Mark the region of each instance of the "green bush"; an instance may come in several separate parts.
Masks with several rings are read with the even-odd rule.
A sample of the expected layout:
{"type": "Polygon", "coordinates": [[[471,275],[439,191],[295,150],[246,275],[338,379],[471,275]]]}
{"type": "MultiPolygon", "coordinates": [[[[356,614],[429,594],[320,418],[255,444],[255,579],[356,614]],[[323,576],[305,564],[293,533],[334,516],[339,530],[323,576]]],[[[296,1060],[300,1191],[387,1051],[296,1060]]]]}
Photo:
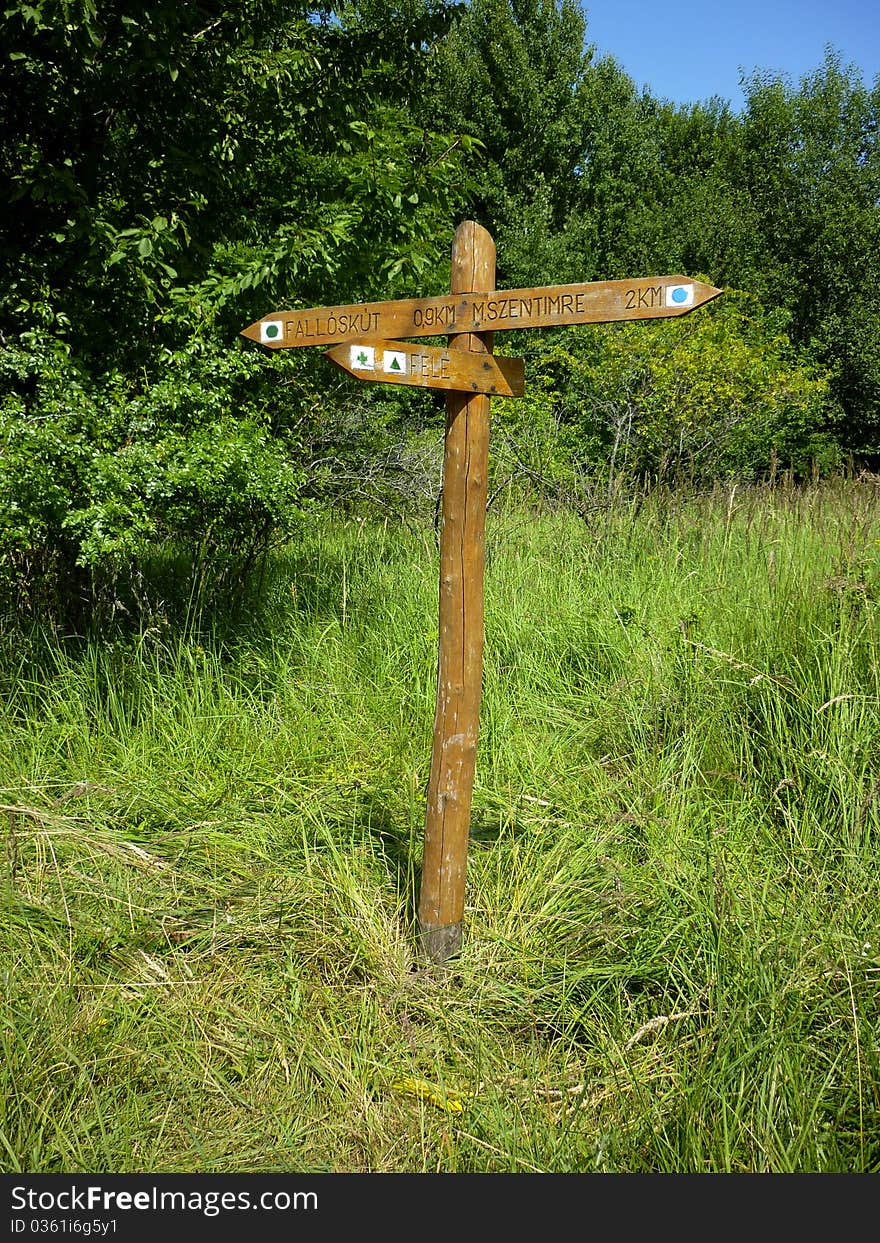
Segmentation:
{"type": "Polygon", "coordinates": [[[253,350],[218,348],[197,343],[166,357],[153,376],[135,381],[113,372],[92,379],[78,369],[57,336],[32,332],[7,345],[0,358],[0,523],[0,600],[20,611],[49,611],[72,621],[111,610],[141,611],[156,604],[147,569],[159,548],[176,553],[176,563],[186,578],[180,599],[202,602],[240,580],[275,540],[289,537],[306,503],[307,471],[302,459],[302,407],[307,393],[296,381],[296,361],[279,362],[253,350]],[[279,369],[295,382],[283,391],[279,387],[279,369]]]}
{"type": "Polygon", "coordinates": [[[832,430],[840,414],[829,392],[829,374],[806,354],[795,352],[785,331],[786,317],[783,312],[765,313],[750,296],[732,290],[711,307],[683,317],[642,323],[624,323],[537,337],[529,366],[531,394],[522,405],[510,400],[500,407],[501,431],[519,451],[522,466],[554,482],[573,481],[584,476],[706,483],[725,476],[753,480],[775,467],[803,474],[815,466],[827,471],[839,463],[839,450],[832,430]]]}

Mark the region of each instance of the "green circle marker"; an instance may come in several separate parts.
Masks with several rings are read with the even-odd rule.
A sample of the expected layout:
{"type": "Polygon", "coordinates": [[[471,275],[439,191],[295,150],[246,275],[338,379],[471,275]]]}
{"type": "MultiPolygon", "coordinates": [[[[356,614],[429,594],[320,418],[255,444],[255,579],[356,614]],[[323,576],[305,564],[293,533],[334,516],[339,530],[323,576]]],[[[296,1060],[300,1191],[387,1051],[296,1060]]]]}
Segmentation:
{"type": "Polygon", "coordinates": [[[265,333],[266,337],[270,339],[276,338],[280,333],[280,327],[276,324],[270,324],[266,326],[265,333]]]}

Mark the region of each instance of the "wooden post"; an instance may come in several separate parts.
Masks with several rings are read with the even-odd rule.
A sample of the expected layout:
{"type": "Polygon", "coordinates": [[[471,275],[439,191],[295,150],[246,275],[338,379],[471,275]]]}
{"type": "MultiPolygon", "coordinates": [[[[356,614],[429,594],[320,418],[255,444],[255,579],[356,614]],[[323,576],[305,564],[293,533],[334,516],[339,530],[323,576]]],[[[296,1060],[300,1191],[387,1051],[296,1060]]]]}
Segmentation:
{"type": "MultiPolygon", "coordinates": [[[[477,745],[482,676],[483,634],[483,594],[490,398],[483,394],[447,394],[440,563],[438,683],[419,908],[419,950],[423,957],[439,963],[458,953],[461,944],[468,842],[477,745]]],[[[457,228],[453,243],[451,293],[488,293],[495,289],[495,245],[487,230],[468,220],[457,228]]],[[[493,333],[450,335],[449,349],[491,354],[493,333]]]]}

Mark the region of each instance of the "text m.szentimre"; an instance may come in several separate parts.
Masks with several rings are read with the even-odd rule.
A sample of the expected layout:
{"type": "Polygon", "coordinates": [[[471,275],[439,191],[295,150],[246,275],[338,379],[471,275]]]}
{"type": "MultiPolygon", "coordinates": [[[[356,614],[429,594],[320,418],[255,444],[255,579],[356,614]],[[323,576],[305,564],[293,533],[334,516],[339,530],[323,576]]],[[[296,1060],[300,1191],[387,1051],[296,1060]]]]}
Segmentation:
{"type": "Polygon", "coordinates": [[[242,335],[274,348],[329,344],[353,339],[403,339],[409,337],[513,329],[535,328],[683,315],[717,296],[721,290],[680,275],[626,280],[543,287],[478,294],[462,294],[345,306],[275,312],[245,329],[242,335]],[[264,321],[272,325],[271,336],[261,329],[264,321]]]}

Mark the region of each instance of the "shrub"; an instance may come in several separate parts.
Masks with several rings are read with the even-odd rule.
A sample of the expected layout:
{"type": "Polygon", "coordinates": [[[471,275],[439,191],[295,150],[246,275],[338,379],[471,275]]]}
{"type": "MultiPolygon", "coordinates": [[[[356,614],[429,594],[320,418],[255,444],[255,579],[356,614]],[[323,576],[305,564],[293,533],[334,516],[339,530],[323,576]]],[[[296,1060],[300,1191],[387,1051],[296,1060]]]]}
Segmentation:
{"type": "Polygon", "coordinates": [[[173,551],[189,583],[183,585],[182,599],[201,602],[239,581],[275,540],[290,536],[306,502],[306,470],[299,450],[302,420],[295,415],[305,396],[292,361],[285,368],[294,381],[287,404],[279,397],[278,363],[245,348],[222,350],[196,342],[164,359],[153,375],[137,382],[113,372],[90,379],[74,365],[58,337],[32,332],[7,345],[0,358],[0,521],[0,600],[23,611],[47,610],[74,622],[109,609],[139,610],[155,605],[145,573],[158,548],[173,551]]]}
{"type": "Polygon", "coordinates": [[[782,312],[767,313],[749,296],[732,290],[711,307],[683,317],[643,323],[623,323],[543,337],[530,361],[532,393],[526,410],[509,401],[500,408],[503,430],[515,441],[526,433],[532,442],[531,461],[541,458],[543,473],[572,480],[581,475],[704,483],[721,477],[756,478],[774,463],[803,474],[816,462],[822,470],[838,464],[839,452],[831,430],[840,414],[829,394],[829,373],[792,346],[785,332],[786,317],[782,312]]]}

